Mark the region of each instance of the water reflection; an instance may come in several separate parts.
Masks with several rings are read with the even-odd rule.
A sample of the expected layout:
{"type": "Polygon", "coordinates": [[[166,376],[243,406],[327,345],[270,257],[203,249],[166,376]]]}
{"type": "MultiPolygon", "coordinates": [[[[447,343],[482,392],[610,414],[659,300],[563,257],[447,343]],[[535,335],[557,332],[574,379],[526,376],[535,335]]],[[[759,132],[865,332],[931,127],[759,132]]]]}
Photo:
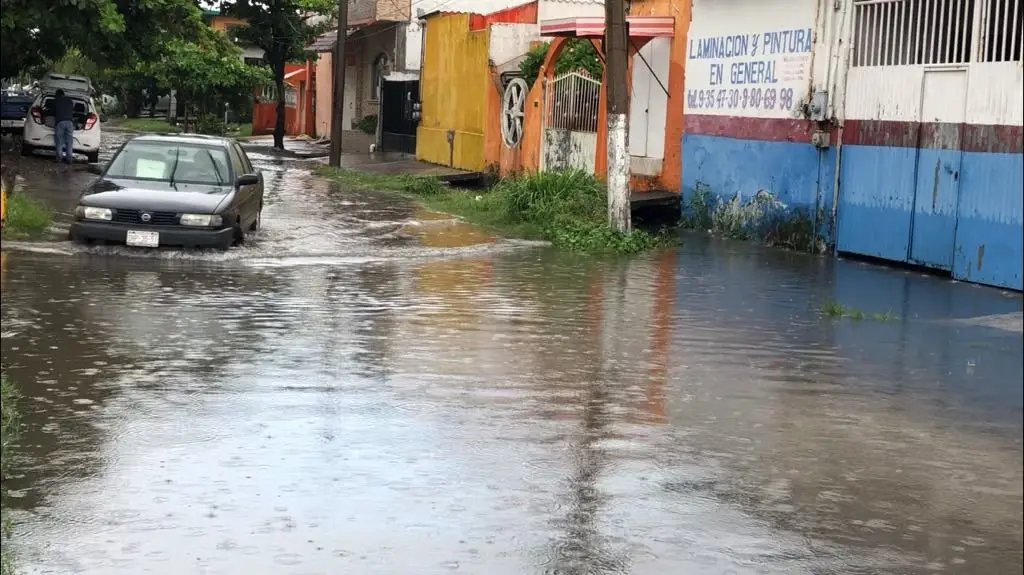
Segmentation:
{"type": "Polygon", "coordinates": [[[1020,300],[902,272],[696,239],[681,249],[629,259],[597,259],[541,250],[485,256],[329,265],[254,267],[223,262],[74,258],[4,254],[3,360],[27,394],[24,477],[10,478],[20,513],[14,540],[28,567],[53,572],[362,573],[459,572],[482,573],[999,573],[1020,571],[1022,479],[1020,334],[950,320],[1019,310],[1020,300]],[[829,320],[815,311],[828,298],[872,312],[893,309],[899,321],[829,320]]]}

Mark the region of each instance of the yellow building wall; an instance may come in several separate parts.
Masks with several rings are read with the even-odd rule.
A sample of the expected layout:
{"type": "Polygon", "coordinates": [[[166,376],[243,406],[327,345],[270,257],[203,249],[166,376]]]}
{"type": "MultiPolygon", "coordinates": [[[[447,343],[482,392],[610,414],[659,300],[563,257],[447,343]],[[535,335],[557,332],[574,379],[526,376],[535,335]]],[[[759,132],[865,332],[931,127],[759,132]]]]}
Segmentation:
{"type": "Polygon", "coordinates": [[[226,31],[227,27],[231,25],[246,25],[247,21],[227,16],[219,15],[210,18],[209,22],[209,26],[214,29],[220,31],[226,31]]]}
{"type": "Polygon", "coordinates": [[[416,157],[421,160],[471,171],[482,171],[485,165],[484,138],[487,99],[486,92],[490,88],[488,58],[489,30],[469,31],[469,14],[437,14],[427,19],[420,79],[421,120],[417,132],[416,157]],[[447,130],[454,130],[454,150],[450,149],[447,139],[447,130]]]}

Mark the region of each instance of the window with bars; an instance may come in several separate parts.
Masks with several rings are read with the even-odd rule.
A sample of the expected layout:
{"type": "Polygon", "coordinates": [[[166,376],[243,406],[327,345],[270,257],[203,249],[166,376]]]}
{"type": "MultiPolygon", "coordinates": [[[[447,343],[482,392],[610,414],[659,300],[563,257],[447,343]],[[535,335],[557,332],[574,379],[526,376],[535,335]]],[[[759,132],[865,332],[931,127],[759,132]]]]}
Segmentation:
{"type": "Polygon", "coordinates": [[[892,66],[934,64],[960,64],[972,62],[1022,61],[1022,28],[1024,24],[1024,0],[854,0],[854,41],[853,66],[892,66]]]}
{"type": "Polygon", "coordinates": [[[1024,60],[1024,45],[1024,0],[988,0],[983,7],[981,17],[984,33],[982,44],[979,56],[979,61],[986,62],[997,62],[1020,61],[1024,60]]]}

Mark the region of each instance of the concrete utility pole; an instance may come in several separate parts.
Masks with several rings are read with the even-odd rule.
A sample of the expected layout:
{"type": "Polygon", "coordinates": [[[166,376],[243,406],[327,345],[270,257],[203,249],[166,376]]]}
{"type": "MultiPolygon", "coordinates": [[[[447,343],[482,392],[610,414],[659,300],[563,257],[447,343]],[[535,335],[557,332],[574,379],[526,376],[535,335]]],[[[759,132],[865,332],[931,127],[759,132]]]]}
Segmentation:
{"type": "Polygon", "coordinates": [[[333,75],[331,129],[331,141],[329,161],[329,166],[340,167],[341,163],[344,110],[345,77],[346,59],[345,47],[347,36],[348,14],[348,0],[338,0],[338,22],[336,46],[333,55],[333,75]]]}
{"type": "Polygon", "coordinates": [[[607,158],[607,182],[609,224],[614,229],[624,232],[631,232],[631,216],[629,182],[629,159],[627,139],[629,94],[628,89],[627,59],[628,33],[624,0],[605,0],[606,19],[604,48],[606,60],[607,158]]]}

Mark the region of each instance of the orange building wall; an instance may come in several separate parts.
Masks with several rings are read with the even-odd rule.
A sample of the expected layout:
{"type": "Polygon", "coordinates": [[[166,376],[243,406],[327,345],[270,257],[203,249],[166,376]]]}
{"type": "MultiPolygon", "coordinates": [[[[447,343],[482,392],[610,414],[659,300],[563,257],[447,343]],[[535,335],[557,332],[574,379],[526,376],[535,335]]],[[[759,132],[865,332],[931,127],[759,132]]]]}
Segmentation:
{"type": "MultiPolygon", "coordinates": [[[[286,75],[293,72],[305,71],[305,74],[301,74],[293,81],[288,81],[296,90],[296,106],[286,105],[285,110],[285,135],[296,136],[304,133],[313,136],[313,128],[315,119],[313,113],[313,104],[315,85],[315,75],[309,80],[314,68],[311,62],[300,64],[287,64],[285,70],[286,75]]],[[[277,102],[256,101],[253,107],[252,130],[253,135],[261,135],[273,133],[277,117],[277,102]]]]}
{"type": "Polygon", "coordinates": [[[209,26],[215,30],[224,31],[231,25],[246,25],[247,23],[245,20],[221,15],[210,17],[209,26]]]}
{"type": "MultiPolygon", "coordinates": [[[[670,16],[674,18],[675,33],[671,46],[668,85],[669,95],[667,105],[664,156],[661,173],[656,177],[633,177],[630,183],[632,190],[659,189],[678,191],[681,185],[681,141],[683,130],[683,103],[685,95],[685,67],[687,36],[691,16],[690,3],[684,0],[632,0],[630,14],[640,16],[670,16]]],[[[525,112],[523,141],[517,149],[511,150],[504,145],[500,131],[501,93],[496,73],[493,79],[495,94],[488,94],[488,118],[494,118],[488,124],[494,132],[487,137],[485,146],[487,163],[495,167],[502,174],[518,171],[538,171],[540,164],[542,137],[543,92],[541,80],[536,81],[528,94],[525,112]]],[[[603,178],[607,170],[605,109],[606,101],[605,83],[603,77],[600,98],[595,173],[603,178]]],[[[551,43],[547,57],[540,71],[539,78],[544,78],[558,56],[565,39],[555,38],[551,43]]],[[[638,38],[636,45],[643,46],[638,38]]],[[[636,50],[631,46],[631,54],[636,50]]]]}
{"type": "Polygon", "coordinates": [[[668,84],[669,95],[667,105],[664,157],[661,175],[656,184],[662,189],[678,192],[681,188],[681,140],[683,132],[683,113],[685,93],[685,73],[686,51],[692,4],[689,0],[632,0],[629,15],[642,16],[673,16],[675,30],[671,47],[668,84]]]}

